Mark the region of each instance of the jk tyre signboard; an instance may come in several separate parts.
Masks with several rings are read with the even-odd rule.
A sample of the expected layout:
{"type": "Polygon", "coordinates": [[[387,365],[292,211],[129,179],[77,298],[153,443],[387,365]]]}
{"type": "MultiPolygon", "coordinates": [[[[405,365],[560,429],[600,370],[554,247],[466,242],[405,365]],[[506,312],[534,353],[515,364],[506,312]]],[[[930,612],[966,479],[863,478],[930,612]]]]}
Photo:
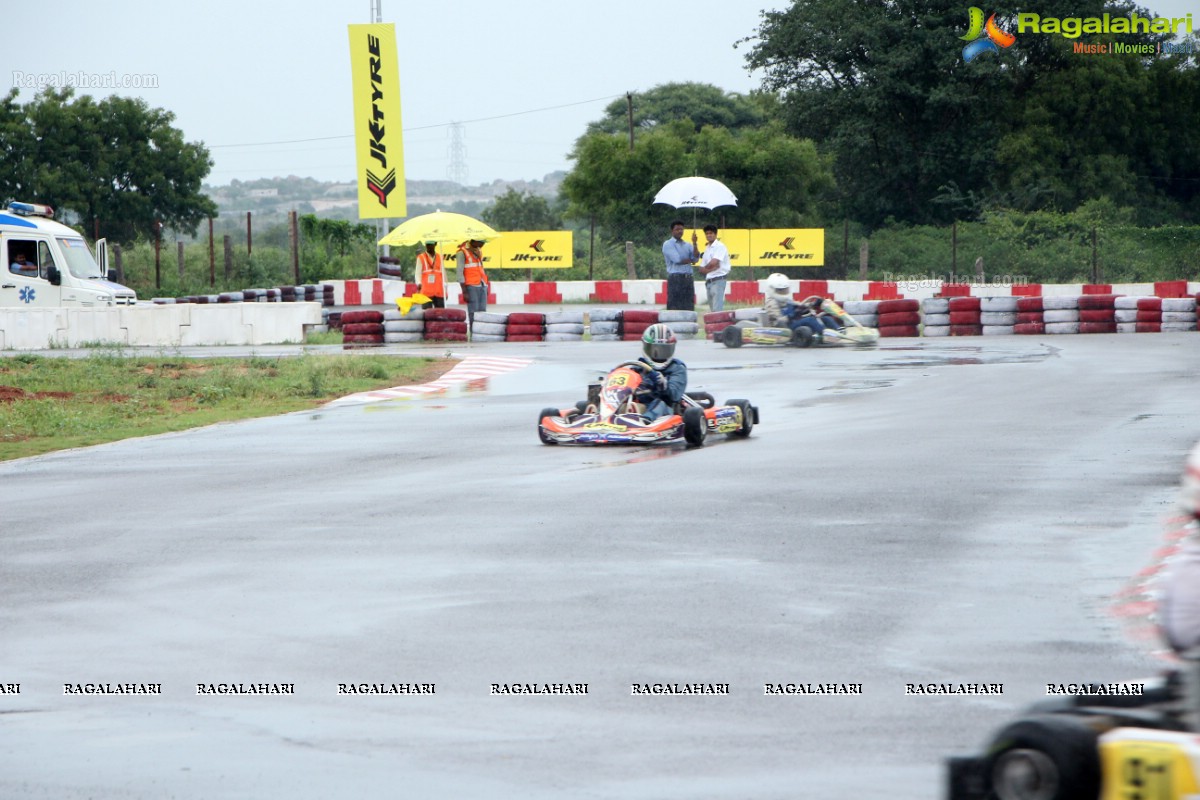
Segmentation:
{"type": "Polygon", "coordinates": [[[498,267],[504,269],[518,269],[541,268],[557,269],[573,267],[573,234],[569,231],[517,231],[503,233],[500,238],[488,242],[484,248],[484,253],[493,256],[498,267]]]}
{"type": "MultiPolygon", "coordinates": [[[[718,240],[724,243],[730,255],[730,267],[745,267],[752,266],[750,246],[750,237],[751,231],[747,229],[719,229],[717,235],[718,240]]],[[[701,263],[704,262],[703,255],[707,247],[705,235],[702,229],[696,229],[692,231],[685,231],[684,242],[691,242],[691,236],[694,231],[697,237],[697,244],[702,256],[701,263]]]]}
{"type": "Polygon", "coordinates": [[[751,266],[822,266],[824,262],[824,229],[755,229],[750,231],[751,266]]]}
{"type": "Polygon", "coordinates": [[[349,30],[356,152],[356,182],[358,186],[359,217],[364,218],[407,217],[398,65],[394,24],[350,24],[349,30]]]}

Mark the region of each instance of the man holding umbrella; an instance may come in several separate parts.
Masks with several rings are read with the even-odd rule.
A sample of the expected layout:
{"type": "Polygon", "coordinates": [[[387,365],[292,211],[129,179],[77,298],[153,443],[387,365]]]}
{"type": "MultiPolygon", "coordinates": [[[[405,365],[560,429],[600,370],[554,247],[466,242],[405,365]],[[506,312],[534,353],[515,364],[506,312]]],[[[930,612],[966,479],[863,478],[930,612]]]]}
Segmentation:
{"type": "Polygon", "coordinates": [[[684,222],[676,220],[671,223],[671,236],[663,245],[662,249],[667,271],[667,310],[681,310],[694,311],[695,301],[693,266],[699,259],[696,233],[692,237],[692,243],[689,245],[683,241],[684,222]]]}

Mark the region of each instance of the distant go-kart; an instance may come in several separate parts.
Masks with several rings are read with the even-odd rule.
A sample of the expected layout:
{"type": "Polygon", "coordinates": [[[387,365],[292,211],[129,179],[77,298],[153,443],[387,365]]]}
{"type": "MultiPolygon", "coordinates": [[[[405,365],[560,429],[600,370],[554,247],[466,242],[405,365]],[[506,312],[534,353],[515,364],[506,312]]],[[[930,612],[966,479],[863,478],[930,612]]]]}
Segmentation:
{"type": "Polygon", "coordinates": [[[748,437],[759,420],[758,408],[745,399],[728,400],[725,405],[717,406],[712,396],[702,392],[687,392],[671,414],[651,420],[645,416],[644,393],[639,391],[645,376],[655,370],[642,361],[629,361],[616,365],[600,382],[589,387],[589,398],[568,409],[548,408],[542,410],[538,419],[538,437],[546,445],[567,444],[653,444],[683,441],[690,447],[702,447],[709,433],[722,433],[737,437],[748,437]]]}
{"type": "MultiPolygon", "coordinates": [[[[862,325],[831,299],[822,299],[820,307],[822,312],[836,319],[841,324],[838,329],[829,329],[819,338],[807,327],[790,328],[766,324],[765,312],[761,313],[759,322],[743,321],[727,327],[721,332],[723,344],[734,349],[744,344],[781,345],[808,347],[814,344],[867,346],[877,344],[880,331],[862,325]]],[[[790,318],[799,313],[804,313],[804,306],[820,297],[811,296],[798,305],[792,304],[786,307],[783,313],[790,318]]]]}

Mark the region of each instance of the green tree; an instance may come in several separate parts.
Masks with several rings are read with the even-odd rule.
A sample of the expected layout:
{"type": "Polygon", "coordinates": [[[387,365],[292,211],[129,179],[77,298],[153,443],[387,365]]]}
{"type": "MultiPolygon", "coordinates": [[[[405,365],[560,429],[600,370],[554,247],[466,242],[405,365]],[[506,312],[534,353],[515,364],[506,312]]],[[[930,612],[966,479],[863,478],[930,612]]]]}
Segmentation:
{"type": "MultiPolygon", "coordinates": [[[[697,131],[707,125],[731,128],[755,127],[764,124],[775,101],[774,96],[744,95],[726,92],[710,84],[686,82],[662,84],[642,93],[633,94],[633,124],[636,130],[646,130],[668,122],[688,119],[697,131]]],[[[606,106],[602,119],[589,123],[586,133],[608,133],[628,135],[629,121],[629,102],[624,97],[606,106]]]]}
{"type": "Polygon", "coordinates": [[[545,198],[528,193],[523,194],[510,187],[505,194],[497,198],[482,213],[482,220],[497,230],[517,231],[558,230],[562,228],[561,215],[555,212],[545,198]]]}
{"type": "Polygon", "coordinates": [[[128,243],[140,236],[153,239],[159,221],[165,227],[194,233],[201,220],[217,213],[216,205],[201,192],[201,184],[213,164],[203,144],[185,142],[182,132],[172,126],[173,113],[148,106],[143,100],[113,96],[97,101],[86,95],[76,98],[70,87],[59,90],[47,89],[23,107],[16,105],[16,90],[11,91],[0,108],[0,150],[9,166],[0,172],[0,193],[50,205],[76,214],[90,234],[97,222],[101,236],[128,243]],[[14,163],[21,173],[12,175],[14,163]]]}

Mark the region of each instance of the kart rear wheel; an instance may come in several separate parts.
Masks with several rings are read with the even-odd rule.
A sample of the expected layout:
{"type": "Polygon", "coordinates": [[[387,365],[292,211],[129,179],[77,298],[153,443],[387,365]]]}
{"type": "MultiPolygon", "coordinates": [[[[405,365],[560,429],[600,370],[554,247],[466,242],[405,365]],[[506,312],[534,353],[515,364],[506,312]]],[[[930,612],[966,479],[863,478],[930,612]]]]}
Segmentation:
{"type": "Polygon", "coordinates": [[[808,347],[813,343],[814,337],[812,330],[807,327],[800,327],[793,330],[790,344],[794,346],[804,348],[808,347]]]}
{"type": "Polygon", "coordinates": [[[990,777],[992,794],[999,800],[1093,800],[1099,795],[1101,774],[1097,733],[1077,717],[1069,715],[1042,715],[1019,720],[1007,726],[998,733],[989,749],[987,773],[990,777]]]}
{"type": "Polygon", "coordinates": [[[750,436],[754,425],[754,411],[749,401],[742,399],[733,399],[726,402],[726,406],[736,406],[741,410],[742,416],[742,422],[739,428],[728,435],[741,438],[745,438],[750,436]]]}
{"type": "Polygon", "coordinates": [[[694,407],[688,407],[683,413],[684,434],[685,442],[692,447],[698,447],[703,446],[707,433],[707,420],[702,409],[694,407]]]}
{"type": "Polygon", "coordinates": [[[732,325],[723,329],[721,334],[723,343],[730,348],[738,348],[742,346],[743,342],[742,328],[732,325]]]}
{"type": "Polygon", "coordinates": [[[539,439],[543,444],[550,445],[558,444],[555,440],[547,435],[543,429],[541,423],[545,417],[555,417],[560,416],[560,410],[556,408],[544,408],[540,413],[538,419],[538,433],[539,439]]]}

